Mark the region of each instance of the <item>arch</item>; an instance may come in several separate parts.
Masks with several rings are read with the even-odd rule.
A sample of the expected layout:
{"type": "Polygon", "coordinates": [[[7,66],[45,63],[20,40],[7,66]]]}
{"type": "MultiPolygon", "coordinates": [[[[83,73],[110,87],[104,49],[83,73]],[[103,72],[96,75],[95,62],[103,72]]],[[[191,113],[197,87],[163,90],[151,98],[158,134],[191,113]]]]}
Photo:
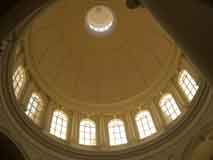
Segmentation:
{"type": "Polygon", "coordinates": [[[160,100],[159,105],[161,109],[161,110],[164,114],[165,116],[171,120],[175,120],[181,113],[181,112],[178,105],[177,104],[173,96],[171,95],[173,94],[168,93],[164,95],[160,100]]]}
{"type": "Polygon", "coordinates": [[[179,73],[178,82],[179,85],[186,97],[187,97],[188,101],[192,101],[193,97],[196,95],[197,91],[199,88],[198,84],[197,83],[194,78],[190,75],[188,71],[184,69],[185,70],[183,70],[179,73]]]}
{"type": "Polygon", "coordinates": [[[125,126],[123,121],[119,119],[112,119],[108,124],[109,138],[109,142],[111,146],[125,144],[127,143],[127,139],[126,135],[125,126]]]}
{"type": "Polygon", "coordinates": [[[20,96],[21,92],[23,89],[26,82],[26,73],[24,68],[22,67],[24,66],[18,66],[13,74],[12,78],[13,82],[13,87],[15,95],[17,98],[20,96]]]}
{"type": "Polygon", "coordinates": [[[136,114],[135,119],[137,126],[140,138],[143,139],[141,138],[145,138],[153,134],[157,131],[151,115],[149,111],[140,111],[140,112],[136,114]]]}
{"type": "Polygon", "coordinates": [[[40,113],[42,109],[43,102],[41,98],[38,94],[34,92],[34,94],[33,92],[30,98],[25,112],[27,116],[33,120],[34,122],[38,122],[39,120],[40,113]]]}
{"type": "Polygon", "coordinates": [[[53,135],[57,137],[65,140],[67,136],[68,121],[68,117],[67,116],[63,111],[59,110],[55,110],[53,113],[51,125],[50,129],[50,133],[53,135]]]}
{"type": "Polygon", "coordinates": [[[89,119],[83,119],[82,121],[81,119],[79,130],[79,144],[86,145],[96,145],[96,126],[95,122],[89,119]]]}

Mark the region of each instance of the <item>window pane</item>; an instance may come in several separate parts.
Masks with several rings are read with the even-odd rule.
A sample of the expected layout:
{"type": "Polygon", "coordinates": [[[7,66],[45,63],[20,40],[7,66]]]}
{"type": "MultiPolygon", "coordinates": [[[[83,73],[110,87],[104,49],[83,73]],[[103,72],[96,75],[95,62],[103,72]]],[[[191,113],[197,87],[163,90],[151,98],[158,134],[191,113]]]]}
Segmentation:
{"type": "Polygon", "coordinates": [[[39,121],[38,120],[42,105],[42,101],[40,97],[35,93],[33,93],[30,98],[28,103],[26,112],[25,112],[28,117],[29,117],[35,122],[39,121]]]}
{"type": "Polygon", "coordinates": [[[67,127],[68,123],[68,119],[66,115],[61,111],[58,110],[54,112],[53,115],[51,124],[50,133],[54,135],[59,138],[66,139],[67,127]]]}
{"type": "Polygon", "coordinates": [[[175,100],[171,94],[166,94],[168,95],[163,96],[163,98],[161,98],[160,103],[160,107],[161,109],[165,114],[167,116],[172,120],[176,119],[181,113],[181,112],[178,105],[177,104],[175,100]]]}
{"type": "Polygon", "coordinates": [[[80,129],[79,134],[80,132],[79,139],[79,144],[88,145],[96,145],[96,125],[93,121],[89,119],[84,119],[86,120],[82,120],[80,123],[80,129]]]}
{"type": "Polygon", "coordinates": [[[150,113],[148,111],[144,111],[139,113],[138,113],[135,118],[139,133],[140,137],[140,138],[144,138],[149,136],[155,133],[156,131],[156,129],[150,113]]]}
{"type": "Polygon", "coordinates": [[[21,66],[19,66],[14,73],[12,78],[13,80],[13,86],[16,98],[17,97],[18,97],[21,91],[24,86],[24,84],[26,80],[25,71],[23,67],[21,66]]]}
{"type": "Polygon", "coordinates": [[[180,73],[179,77],[178,82],[184,93],[190,102],[192,100],[196,93],[199,87],[196,82],[189,73],[185,70],[184,70],[180,73]]]}
{"type": "Polygon", "coordinates": [[[118,119],[114,119],[112,120],[108,123],[109,137],[110,141],[110,145],[118,145],[127,143],[126,132],[125,134],[125,129],[123,121],[122,121],[118,119]]]}

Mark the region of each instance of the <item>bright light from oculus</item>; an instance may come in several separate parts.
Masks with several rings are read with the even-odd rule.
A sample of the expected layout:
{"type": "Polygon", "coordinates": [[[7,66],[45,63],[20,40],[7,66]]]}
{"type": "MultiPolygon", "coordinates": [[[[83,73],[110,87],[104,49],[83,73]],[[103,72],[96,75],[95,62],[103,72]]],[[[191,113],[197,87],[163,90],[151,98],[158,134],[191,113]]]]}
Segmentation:
{"type": "Polygon", "coordinates": [[[97,32],[104,32],[110,29],[111,28],[113,23],[111,21],[111,23],[105,26],[101,27],[97,27],[91,24],[89,24],[89,27],[93,30],[97,32]]]}
{"type": "Polygon", "coordinates": [[[88,26],[90,30],[100,33],[106,32],[110,30],[112,28],[114,21],[114,16],[112,12],[108,7],[101,5],[97,5],[89,10],[87,14],[86,20],[87,26],[88,26]]]}

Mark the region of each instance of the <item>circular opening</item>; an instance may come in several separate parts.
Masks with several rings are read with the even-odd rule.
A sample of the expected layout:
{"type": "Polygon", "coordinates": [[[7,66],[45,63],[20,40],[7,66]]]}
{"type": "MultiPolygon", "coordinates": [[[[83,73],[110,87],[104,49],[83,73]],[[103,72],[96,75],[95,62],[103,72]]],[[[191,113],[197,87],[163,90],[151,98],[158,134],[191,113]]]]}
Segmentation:
{"type": "Polygon", "coordinates": [[[114,16],[110,8],[107,7],[102,5],[97,5],[89,10],[86,17],[86,23],[90,30],[97,33],[104,33],[110,31],[114,23],[114,16]]]}

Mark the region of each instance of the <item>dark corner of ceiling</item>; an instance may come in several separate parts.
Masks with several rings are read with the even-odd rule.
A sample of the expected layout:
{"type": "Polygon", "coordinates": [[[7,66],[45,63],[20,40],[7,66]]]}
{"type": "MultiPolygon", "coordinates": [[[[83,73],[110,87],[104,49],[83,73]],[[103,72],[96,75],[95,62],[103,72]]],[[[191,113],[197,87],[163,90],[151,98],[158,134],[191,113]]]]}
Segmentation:
{"type": "Polygon", "coordinates": [[[0,17],[7,13],[9,10],[19,2],[22,0],[3,0],[0,5],[0,17]]]}
{"type": "Polygon", "coordinates": [[[25,159],[23,155],[17,147],[7,136],[0,132],[0,141],[1,159],[4,160],[23,160],[25,159]]]}
{"type": "Polygon", "coordinates": [[[142,6],[140,0],[126,0],[126,4],[129,9],[134,9],[140,7],[138,6],[142,6]]]}
{"type": "Polygon", "coordinates": [[[200,2],[200,3],[204,4],[209,7],[213,8],[213,0],[199,0],[200,2]]]}

